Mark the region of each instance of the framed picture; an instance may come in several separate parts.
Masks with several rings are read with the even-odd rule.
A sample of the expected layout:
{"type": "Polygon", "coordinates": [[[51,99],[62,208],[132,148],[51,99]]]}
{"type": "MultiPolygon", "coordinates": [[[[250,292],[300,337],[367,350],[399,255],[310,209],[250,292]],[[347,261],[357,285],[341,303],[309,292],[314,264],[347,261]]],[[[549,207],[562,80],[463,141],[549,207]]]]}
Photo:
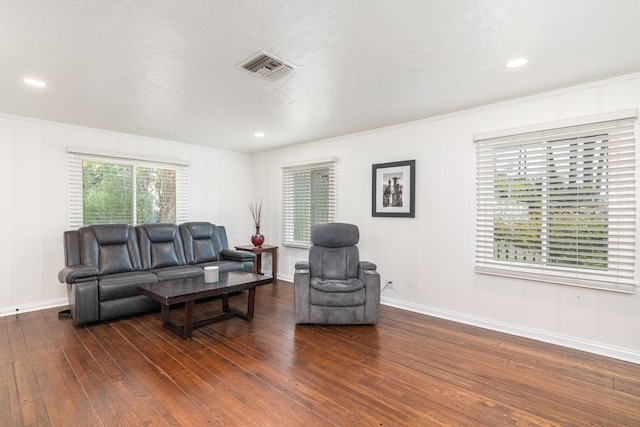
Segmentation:
{"type": "Polygon", "coordinates": [[[394,162],[378,164],[374,164],[372,168],[372,216],[376,217],[415,217],[415,160],[394,162]]]}

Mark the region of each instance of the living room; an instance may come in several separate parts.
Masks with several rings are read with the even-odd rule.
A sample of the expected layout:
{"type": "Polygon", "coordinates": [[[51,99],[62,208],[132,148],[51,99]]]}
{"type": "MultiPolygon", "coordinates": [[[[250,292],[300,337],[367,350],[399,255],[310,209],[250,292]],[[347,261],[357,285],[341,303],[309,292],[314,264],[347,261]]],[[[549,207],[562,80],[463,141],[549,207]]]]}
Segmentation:
{"type": "MultiPolygon", "coordinates": [[[[639,108],[640,104],[640,70],[637,63],[620,74],[592,80],[567,80],[564,85],[465,108],[452,112],[375,125],[361,131],[248,152],[184,142],[180,138],[152,137],[131,127],[118,131],[105,129],[86,121],[81,125],[41,116],[36,107],[32,116],[6,108],[0,111],[0,196],[5,202],[0,210],[0,230],[6,238],[0,252],[0,315],[6,316],[67,305],[66,288],[55,279],[63,264],[62,233],[69,228],[68,149],[75,146],[89,152],[143,159],[177,159],[189,165],[189,219],[206,220],[226,227],[232,245],[248,244],[254,228],[248,202],[262,201],[262,231],[268,244],[278,245],[278,280],[292,282],[295,262],[307,258],[308,249],[285,246],[281,243],[282,166],[307,163],[331,157],[336,159],[337,179],[336,221],[357,224],[361,231],[360,256],[376,263],[382,278],[393,278],[394,287],[383,291],[381,299],[384,305],[555,344],[638,364],[640,360],[640,300],[637,293],[624,293],[475,273],[476,176],[474,135],[495,131],[639,108]],[[372,217],[371,206],[372,164],[415,159],[416,171],[415,218],[372,217]]],[[[20,105],[36,105],[48,90],[56,90],[54,81],[44,92],[25,91],[20,105]]],[[[495,79],[518,79],[509,71],[495,79]]]]}

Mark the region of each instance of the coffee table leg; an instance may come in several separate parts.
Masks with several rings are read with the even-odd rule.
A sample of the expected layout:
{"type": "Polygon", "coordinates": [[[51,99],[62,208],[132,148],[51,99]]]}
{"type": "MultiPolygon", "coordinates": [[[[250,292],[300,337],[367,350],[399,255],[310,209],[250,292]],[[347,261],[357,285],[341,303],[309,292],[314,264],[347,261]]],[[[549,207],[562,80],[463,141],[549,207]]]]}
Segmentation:
{"type": "Polygon", "coordinates": [[[185,302],[185,321],[184,326],[180,326],[170,321],[170,305],[161,304],[162,320],[162,325],[166,328],[179,335],[186,339],[191,337],[193,328],[193,312],[194,302],[185,302]]]}
{"type": "Polygon", "coordinates": [[[192,335],[194,319],[194,312],[193,314],[194,306],[194,300],[189,301],[185,302],[185,321],[183,333],[183,338],[190,338],[192,335]]]}
{"type": "Polygon", "coordinates": [[[248,303],[247,312],[246,316],[248,320],[252,319],[254,315],[255,300],[256,288],[254,287],[250,289],[249,288],[248,299],[248,303]]]}
{"type": "Polygon", "coordinates": [[[170,324],[170,307],[171,306],[162,304],[161,307],[162,318],[162,322],[163,326],[170,324]]]}

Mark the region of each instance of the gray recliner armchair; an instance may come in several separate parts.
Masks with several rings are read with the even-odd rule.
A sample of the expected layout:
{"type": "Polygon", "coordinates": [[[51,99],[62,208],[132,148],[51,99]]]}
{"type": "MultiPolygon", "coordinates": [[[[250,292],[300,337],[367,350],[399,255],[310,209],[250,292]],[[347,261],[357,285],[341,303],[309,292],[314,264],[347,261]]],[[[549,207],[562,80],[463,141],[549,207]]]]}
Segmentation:
{"type": "Polygon", "coordinates": [[[380,278],[374,263],[359,260],[359,252],[356,245],[359,240],[359,231],[357,225],[341,223],[329,223],[315,226],[311,228],[311,238],[312,246],[309,252],[309,260],[296,262],[294,280],[294,306],[296,323],[329,324],[374,324],[378,322],[380,301],[380,278]]]}

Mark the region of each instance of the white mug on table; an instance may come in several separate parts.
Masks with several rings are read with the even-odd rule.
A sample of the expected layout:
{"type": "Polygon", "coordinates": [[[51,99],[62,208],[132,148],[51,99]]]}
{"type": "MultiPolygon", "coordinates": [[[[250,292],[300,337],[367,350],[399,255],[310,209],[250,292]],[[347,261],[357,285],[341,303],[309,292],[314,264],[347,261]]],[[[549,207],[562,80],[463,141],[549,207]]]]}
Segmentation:
{"type": "Polygon", "coordinates": [[[205,283],[213,283],[218,282],[219,278],[219,268],[216,266],[207,266],[205,267],[204,268],[204,279],[205,283]]]}

